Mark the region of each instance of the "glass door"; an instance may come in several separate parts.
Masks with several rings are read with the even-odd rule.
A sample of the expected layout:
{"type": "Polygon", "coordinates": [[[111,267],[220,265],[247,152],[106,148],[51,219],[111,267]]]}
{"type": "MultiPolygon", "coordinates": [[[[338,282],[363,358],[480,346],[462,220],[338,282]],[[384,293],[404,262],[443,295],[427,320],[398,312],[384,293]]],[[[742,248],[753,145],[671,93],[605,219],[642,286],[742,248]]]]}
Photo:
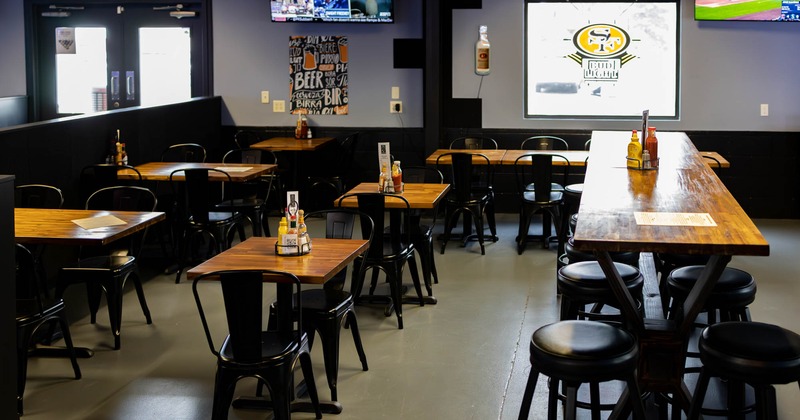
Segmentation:
{"type": "Polygon", "coordinates": [[[149,106],[187,100],[192,97],[206,95],[210,92],[206,49],[205,20],[188,10],[201,8],[184,3],[179,10],[172,6],[139,3],[125,4],[93,4],[77,5],[71,3],[69,7],[60,8],[48,4],[34,5],[36,57],[36,83],[34,87],[34,108],[38,120],[110,110],[140,105],[149,106]]]}

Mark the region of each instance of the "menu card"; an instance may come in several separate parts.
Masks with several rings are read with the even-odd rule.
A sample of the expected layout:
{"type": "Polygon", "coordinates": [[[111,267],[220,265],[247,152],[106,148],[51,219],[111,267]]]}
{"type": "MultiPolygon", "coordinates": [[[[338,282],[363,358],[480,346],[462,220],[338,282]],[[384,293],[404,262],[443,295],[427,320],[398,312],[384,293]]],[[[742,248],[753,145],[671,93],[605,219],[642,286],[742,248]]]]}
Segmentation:
{"type": "Polygon", "coordinates": [[[112,215],[105,215],[107,216],[91,217],[90,218],[76,219],[71,221],[84,229],[89,230],[93,229],[119,225],[124,225],[128,223],[112,215]]]}
{"type": "Polygon", "coordinates": [[[709,227],[713,227],[717,225],[711,216],[707,213],[681,213],[659,212],[634,212],[635,220],[638,225],[671,226],[686,226],[709,227]]]}

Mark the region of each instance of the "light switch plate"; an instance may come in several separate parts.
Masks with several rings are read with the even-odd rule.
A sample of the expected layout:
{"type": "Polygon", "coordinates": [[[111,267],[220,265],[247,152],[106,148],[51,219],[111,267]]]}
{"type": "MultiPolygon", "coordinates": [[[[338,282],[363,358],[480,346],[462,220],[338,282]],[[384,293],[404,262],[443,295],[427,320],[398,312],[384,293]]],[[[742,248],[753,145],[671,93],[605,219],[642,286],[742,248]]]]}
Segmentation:
{"type": "Polygon", "coordinates": [[[769,105],[767,104],[761,104],[760,107],[760,115],[763,116],[768,116],[769,114],[769,105]]]}
{"type": "Polygon", "coordinates": [[[396,86],[393,86],[391,89],[391,99],[399,99],[400,97],[400,88],[396,86]]]}
{"type": "Polygon", "coordinates": [[[273,112],[285,112],[285,101],[283,100],[277,100],[273,101],[273,112]]]}
{"type": "Polygon", "coordinates": [[[268,104],[269,102],[269,91],[261,91],[261,103],[264,104],[268,104]]]}

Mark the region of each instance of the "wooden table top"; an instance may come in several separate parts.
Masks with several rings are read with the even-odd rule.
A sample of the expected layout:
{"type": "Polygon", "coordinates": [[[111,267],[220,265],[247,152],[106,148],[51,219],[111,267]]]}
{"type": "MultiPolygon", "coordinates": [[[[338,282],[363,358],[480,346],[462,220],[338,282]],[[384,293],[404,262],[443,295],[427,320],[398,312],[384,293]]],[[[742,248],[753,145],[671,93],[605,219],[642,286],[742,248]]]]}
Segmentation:
{"type": "Polygon", "coordinates": [[[621,131],[594,131],[592,138],[592,146],[578,218],[579,222],[574,238],[576,248],[587,251],[637,251],[721,255],[769,255],[769,244],[684,133],[676,132],[658,132],[660,166],[658,170],[634,170],[626,168],[626,154],[629,133],[621,131]],[[638,225],[635,219],[635,212],[678,213],[707,213],[717,226],[678,226],[638,225]]]}
{"type": "MultiPolygon", "coordinates": [[[[143,180],[154,181],[169,181],[170,174],[176,170],[183,169],[205,168],[210,169],[219,169],[227,172],[230,176],[232,182],[243,182],[253,180],[264,174],[274,171],[278,165],[270,164],[219,163],[155,162],[150,162],[134,167],[141,173],[143,180]],[[243,170],[239,168],[247,168],[249,169],[243,170]]],[[[119,179],[137,180],[137,174],[130,170],[123,170],[118,172],[119,179]]],[[[209,176],[210,180],[224,181],[224,176],[212,172],[209,176]]],[[[185,178],[181,175],[176,174],[175,180],[181,181],[185,178]]]]}
{"type": "Polygon", "coordinates": [[[15,239],[18,243],[27,244],[49,244],[78,246],[91,245],[106,245],[116,240],[141,230],[157,222],[165,219],[165,212],[141,212],[119,211],[86,210],[48,209],[15,208],[15,239]],[[126,224],[92,229],[88,230],[77,225],[71,220],[103,216],[112,215],[126,222],[126,224]]]}
{"type": "Polygon", "coordinates": [[[310,139],[297,139],[293,137],[275,137],[250,145],[251,148],[271,150],[272,151],[314,151],[330,141],[334,140],[334,137],[317,137],[310,139]]]}
{"type": "MultiPolygon", "coordinates": [[[[405,203],[397,199],[392,200],[390,197],[397,196],[401,196],[408,200],[410,207],[414,209],[431,209],[435,208],[449,190],[450,184],[428,183],[404,183],[404,192],[397,194],[386,194],[387,198],[386,203],[386,208],[405,208],[405,203]]],[[[373,193],[378,191],[378,182],[372,183],[362,183],[358,185],[343,195],[358,193],[373,193]]],[[[354,196],[346,199],[342,203],[344,207],[358,208],[357,200],[354,196]]],[[[335,201],[334,206],[339,206],[339,197],[335,201]]]]}
{"type": "MultiPolygon", "coordinates": [[[[426,158],[426,164],[433,165],[437,165],[437,158],[441,155],[447,153],[469,153],[482,154],[488,157],[490,165],[495,165],[500,164],[506,152],[506,149],[436,149],[431,155],[426,158]]],[[[472,162],[476,164],[483,164],[486,162],[481,159],[476,159],[472,162]]],[[[447,157],[443,159],[440,163],[449,164],[451,160],[447,157]]]]}
{"type": "MultiPolygon", "coordinates": [[[[586,166],[586,162],[590,152],[583,150],[506,150],[501,162],[502,165],[514,165],[518,157],[528,154],[550,154],[559,155],[565,157],[569,163],[570,166],[586,166]]],[[[555,157],[553,159],[553,165],[560,166],[566,166],[565,160],[555,157]]],[[[531,160],[529,157],[521,160],[519,162],[530,164],[531,160]]]]}
{"type": "Polygon", "coordinates": [[[301,256],[280,256],[275,254],[275,244],[278,238],[256,237],[251,237],[191,269],[187,273],[188,278],[192,279],[202,274],[222,270],[240,270],[265,269],[289,272],[297,276],[302,283],[322,284],[331,278],[359,255],[366,251],[368,244],[368,240],[356,239],[340,239],[312,238],[312,250],[309,254],[301,256]]]}

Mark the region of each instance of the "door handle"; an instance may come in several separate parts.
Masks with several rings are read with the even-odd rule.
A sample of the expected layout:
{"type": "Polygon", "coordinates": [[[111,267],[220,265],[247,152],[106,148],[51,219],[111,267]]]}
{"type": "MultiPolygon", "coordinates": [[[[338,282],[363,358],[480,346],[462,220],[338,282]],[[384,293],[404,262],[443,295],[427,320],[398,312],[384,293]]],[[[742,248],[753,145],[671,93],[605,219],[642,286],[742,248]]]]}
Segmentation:
{"type": "Polygon", "coordinates": [[[111,101],[116,101],[120,100],[119,71],[112,71],[111,74],[110,84],[111,96],[111,101]]]}
{"type": "Polygon", "coordinates": [[[134,71],[126,71],[126,100],[130,101],[135,100],[135,84],[134,71]]]}

